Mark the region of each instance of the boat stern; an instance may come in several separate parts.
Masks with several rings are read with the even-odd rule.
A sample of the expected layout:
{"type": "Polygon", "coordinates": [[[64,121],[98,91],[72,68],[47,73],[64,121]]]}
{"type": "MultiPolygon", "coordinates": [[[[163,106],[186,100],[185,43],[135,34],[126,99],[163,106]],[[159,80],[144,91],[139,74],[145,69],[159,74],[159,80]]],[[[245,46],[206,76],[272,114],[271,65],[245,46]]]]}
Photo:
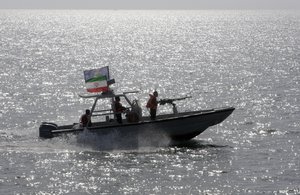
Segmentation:
{"type": "Polygon", "coordinates": [[[44,122],[40,125],[39,130],[39,137],[41,138],[50,139],[48,138],[53,138],[52,130],[53,132],[53,130],[57,130],[58,128],[58,126],[56,124],[47,122],[44,122]]]}

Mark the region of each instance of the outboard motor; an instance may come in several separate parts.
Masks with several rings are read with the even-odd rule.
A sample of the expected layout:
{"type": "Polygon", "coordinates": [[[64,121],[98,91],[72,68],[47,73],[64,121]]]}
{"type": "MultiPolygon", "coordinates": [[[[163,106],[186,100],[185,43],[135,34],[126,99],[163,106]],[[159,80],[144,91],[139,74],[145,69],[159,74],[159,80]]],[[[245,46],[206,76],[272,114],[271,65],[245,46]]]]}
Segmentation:
{"type": "Polygon", "coordinates": [[[53,137],[52,130],[57,130],[58,128],[58,126],[56,124],[47,122],[44,122],[40,125],[39,130],[39,137],[44,138],[51,138],[53,137]]]}

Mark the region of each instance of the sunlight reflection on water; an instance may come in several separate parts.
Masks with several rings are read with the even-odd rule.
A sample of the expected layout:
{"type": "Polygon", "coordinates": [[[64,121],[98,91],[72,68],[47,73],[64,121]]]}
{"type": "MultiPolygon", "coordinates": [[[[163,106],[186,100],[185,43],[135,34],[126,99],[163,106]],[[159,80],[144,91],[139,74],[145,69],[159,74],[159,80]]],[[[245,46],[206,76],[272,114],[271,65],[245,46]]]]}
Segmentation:
{"type": "MultiPolygon", "coordinates": [[[[299,194],[299,114],[299,75],[300,71],[299,58],[299,14],[292,11],[267,11],[263,13],[254,11],[79,11],[0,10],[0,48],[1,84],[0,99],[1,103],[0,156],[0,194],[18,193],[33,194],[99,193],[116,194],[124,193],[133,194],[277,194],[299,194]],[[51,121],[61,124],[77,122],[83,111],[92,105],[89,100],[80,99],[77,94],[84,93],[83,70],[109,65],[112,76],[117,82],[113,87],[116,92],[140,90],[140,94],[134,96],[139,99],[142,106],[146,104],[148,94],[157,88],[160,99],[190,95],[194,98],[177,103],[179,111],[186,111],[226,106],[233,106],[237,108],[230,118],[219,125],[211,128],[194,140],[181,145],[145,146],[127,151],[123,147],[105,149],[110,143],[112,139],[100,140],[90,135],[80,140],[73,136],[46,140],[38,140],[37,128],[42,121],[51,121]]],[[[159,113],[171,112],[171,107],[159,107],[159,113]]]]}

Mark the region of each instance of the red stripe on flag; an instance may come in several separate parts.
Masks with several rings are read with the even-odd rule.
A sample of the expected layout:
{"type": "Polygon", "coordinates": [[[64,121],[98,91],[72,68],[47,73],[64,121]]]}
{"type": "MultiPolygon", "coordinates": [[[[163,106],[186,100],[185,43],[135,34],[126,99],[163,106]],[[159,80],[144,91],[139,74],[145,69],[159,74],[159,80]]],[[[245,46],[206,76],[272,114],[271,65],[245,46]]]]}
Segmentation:
{"type": "Polygon", "coordinates": [[[88,92],[95,93],[99,92],[108,91],[108,87],[101,87],[97,88],[93,88],[87,89],[88,92]]]}

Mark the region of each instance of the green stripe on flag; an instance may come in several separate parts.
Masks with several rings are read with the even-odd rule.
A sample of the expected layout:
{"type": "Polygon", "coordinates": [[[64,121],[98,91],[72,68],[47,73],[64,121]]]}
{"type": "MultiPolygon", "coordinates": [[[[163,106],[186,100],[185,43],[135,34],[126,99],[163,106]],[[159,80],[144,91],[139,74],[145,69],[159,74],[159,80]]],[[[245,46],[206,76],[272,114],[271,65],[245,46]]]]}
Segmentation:
{"type": "Polygon", "coordinates": [[[93,82],[106,80],[106,76],[100,76],[96,77],[86,80],[86,84],[88,82],[93,82]]]}

